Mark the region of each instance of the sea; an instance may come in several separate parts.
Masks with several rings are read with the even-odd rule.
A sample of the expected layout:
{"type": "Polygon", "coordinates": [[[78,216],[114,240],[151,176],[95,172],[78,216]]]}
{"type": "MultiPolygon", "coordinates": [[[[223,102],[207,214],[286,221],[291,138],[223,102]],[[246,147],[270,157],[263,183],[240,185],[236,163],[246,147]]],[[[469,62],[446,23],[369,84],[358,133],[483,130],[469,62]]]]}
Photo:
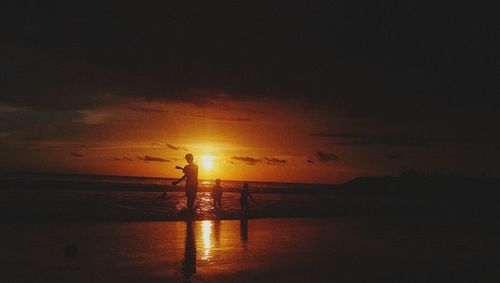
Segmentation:
{"type": "MultiPolygon", "coordinates": [[[[185,219],[182,213],[186,203],[183,183],[177,186],[171,185],[174,179],[164,178],[121,176],[40,173],[22,173],[2,172],[0,176],[0,218],[3,222],[102,221],[173,220],[185,219]]],[[[215,211],[211,194],[214,180],[200,180],[195,214],[198,219],[237,219],[240,212],[239,191],[245,183],[249,183],[250,190],[255,200],[250,207],[250,217],[260,218],[265,217],[280,217],[314,215],[318,216],[330,214],[333,206],[340,204],[333,194],[335,185],[242,181],[223,180],[222,210],[215,211]]]]}
{"type": "Polygon", "coordinates": [[[213,185],[210,180],[202,180],[197,198],[195,218],[183,214],[185,199],[182,186],[171,186],[172,179],[64,174],[0,173],[0,282],[247,282],[500,282],[498,271],[500,249],[498,217],[485,217],[484,213],[476,215],[459,201],[452,210],[450,198],[435,201],[425,198],[419,202],[407,197],[392,198],[387,193],[382,197],[368,193],[343,194],[345,186],[249,182],[254,199],[248,217],[241,217],[238,190],[244,182],[223,180],[222,211],[215,211],[210,192],[213,185]]]}

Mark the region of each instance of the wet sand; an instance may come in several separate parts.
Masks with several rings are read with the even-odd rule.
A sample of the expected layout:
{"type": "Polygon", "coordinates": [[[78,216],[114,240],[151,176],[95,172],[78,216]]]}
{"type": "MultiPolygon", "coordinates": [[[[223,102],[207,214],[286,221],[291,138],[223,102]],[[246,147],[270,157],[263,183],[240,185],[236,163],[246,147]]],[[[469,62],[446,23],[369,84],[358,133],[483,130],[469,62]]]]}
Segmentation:
{"type": "Polygon", "coordinates": [[[230,282],[498,282],[496,269],[499,263],[498,232],[476,227],[466,227],[442,223],[408,223],[376,218],[284,218],[280,219],[253,219],[246,221],[230,220],[216,221],[210,220],[189,222],[181,221],[96,223],[8,224],[0,226],[0,275],[0,282],[230,282]],[[76,255],[63,253],[68,244],[77,247],[76,255]]]}

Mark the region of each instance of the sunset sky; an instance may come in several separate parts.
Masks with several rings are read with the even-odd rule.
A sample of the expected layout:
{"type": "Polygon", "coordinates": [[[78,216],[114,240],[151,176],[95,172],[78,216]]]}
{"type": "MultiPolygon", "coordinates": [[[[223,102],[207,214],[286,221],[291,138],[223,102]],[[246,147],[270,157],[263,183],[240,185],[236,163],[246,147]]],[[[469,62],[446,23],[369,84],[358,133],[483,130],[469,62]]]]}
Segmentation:
{"type": "Polygon", "coordinates": [[[404,169],[446,170],[455,174],[500,176],[500,116],[495,98],[499,93],[498,84],[499,49],[494,22],[496,16],[491,9],[454,6],[425,5],[419,2],[380,7],[373,3],[361,7],[348,1],[329,1],[298,5],[243,5],[237,1],[226,3],[135,5],[122,1],[116,5],[89,1],[84,4],[12,4],[0,12],[2,20],[0,49],[0,171],[56,172],[169,177],[181,177],[176,165],[184,166],[183,156],[190,151],[201,166],[200,178],[320,183],[340,183],[358,176],[399,174],[404,169]]]}

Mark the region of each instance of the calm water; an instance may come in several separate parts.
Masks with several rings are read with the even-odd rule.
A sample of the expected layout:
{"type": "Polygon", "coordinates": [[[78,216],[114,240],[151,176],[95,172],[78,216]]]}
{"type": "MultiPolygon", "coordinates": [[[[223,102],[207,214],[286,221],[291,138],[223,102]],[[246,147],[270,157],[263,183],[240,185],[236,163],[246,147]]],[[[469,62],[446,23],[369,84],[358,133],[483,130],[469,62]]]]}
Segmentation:
{"type": "MultiPolygon", "coordinates": [[[[70,222],[170,220],[181,220],[185,218],[179,212],[185,205],[185,197],[182,186],[172,187],[170,179],[154,178],[103,176],[47,174],[24,174],[0,173],[0,223],[46,222],[70,222]],[[161,197],[167,191],[167,197],[161,197]]],[[[250,218],[289,217],[371,216],[385,216],[427,218],[434,222],[436,217],[461,222],[476,222],[489,223],[493,221],[498,222],[498,218],[493,216],[498,211],[494,196],[476,202],[465,193],[462,198],[455,198],[452,192],[441,198],[415,198],[414,195],[393,196],[393,192],[382,194],[359,193],[353,194],[342,194],[342,186],[254,182],[249,186],[257,203],[251,205],[250,218]]],[[[223,181],[222,212],[215,214],[210,193],[212,185],[211,181],[202,181],[197,198],[196,219],[239,219],[239,189],[242,185],[241,181],[223,181]]]]}
{"type": "MultiPolygon", "coordinates": [[[[1,176],[0,221],[12,222],[41,221],[113,221],[182,219],[178,212],[185,206],[185,196],[182,186],[175,187],[170,186],[172,179],[133,177],[47,174],[5,174],[1,176]],[[163,198],[162,193],[168,191],[167,197],[163,198]]],[[[282,183],[251,182],[250,186],[257,203],[251,206],[251,216],[256,217],[290,216],[307,214],[322,215],[330,206],[342,207],[341,202],[329,194],[331,187],[323,185],[290,184],[282,183]]],[[[240,181],[223,181],[223,210],[217,218],[228,219],[238,218],[240,207],[238,190],[244,183],[240,181]]],[[[198,219],[215,219],[216,217],[210,192],[213,185],[210,181],[202,181],[200,187],[197,199],[196,213],[198,219]]]]}
{"type": "Polygon", "coordinates": [[[381,219],[358,218],[326,219],[256,219],[244,221],[233,220],[215,221],[210,220],[189,222],[182,221],[113,223],[42,224],[13,224],[0,226],[0,245],[0,282],[180,282],[190,280],[194,282],[433,282],[496,282],[499,245],[497,239],[498,234],[484,234],[482,230],[445,225],[431,225],[421,226],[408,223],[396,223],[381,219]],[[78,250],[75,256],[65,257],[64,247],[72,244],[78,250]]]}
{"type": "MultiPolygon", "coordinates": [[[[135,187],[125,185],[137,185],[136,189],[140,189],[149,185],[148,189],[151,190],[157,189],[158,190],[172,189],[171,182],[177,179],[167,178],[139,177],[125,176],[90,175],[72,174],[61,174],[39,173],[12,173],[0,172],[0,180],[3,181],[9,180],[14,181],[25,181],[30,180],[42,183],[52,182],[71,183],[79,183],[88,185],[87,189],[91,191],[92,185],[101,184],[107,184],[106,189],[111,190],[129,190],[135,187]]],[[[224,189],[230,191],[237,189],[242,188],[244,182],[248,182],[253,190],[260,190],[283,189],[290,191],[304,189],[323,189],[331,187],[331,185],[317,184],[284,183],[272,182],[261,182],[243,181],[223,180],[224,189]]],[[[201,191],[211,189],[214,184],[214,180],[200,180],[199,188],[201,191]]],[[[65,189],[71,189],[69,186],[65,189]]]]}

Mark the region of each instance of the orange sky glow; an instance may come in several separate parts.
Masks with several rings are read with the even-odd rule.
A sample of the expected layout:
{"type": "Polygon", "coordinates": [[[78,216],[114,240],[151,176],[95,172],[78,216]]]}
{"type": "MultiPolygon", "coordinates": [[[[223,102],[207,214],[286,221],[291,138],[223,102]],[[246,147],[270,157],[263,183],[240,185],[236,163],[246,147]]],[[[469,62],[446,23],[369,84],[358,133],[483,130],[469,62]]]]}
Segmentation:
{"type": "MultiPolygon", "coordinates": [[[[207,179],[314,183],[341,183],[359,176],[396,175],[405,169],[422,168],[428,169],[473,167],[474,163],[456,163],[454,158],[458,149],[451,145],[434,144],[414,146],[398,139],[397,144],[387,143],[383,140],[374,140],[367,143],[363,141],[370,137],[370,133],[391,133],[369,120],[354,116],[333,108],[323,109],[319,106],[305,105],[298,100],[261,99],[257,100],[213,99],[198,105],[188,102],[155,101],[109,96],[109,103],[87,110],[41,112],[10,106],[0,106],[0,114],[10,117],[17,123],[9,126],[13,129],[0,135],[2,164],[0,171],[22,171],[160,177],[178,178],[182,173],[174,167],[186,165],[184,158],[185,153],[192,153],[200,167],[200,178],[207,179]],[[25,115],[28,122],[18,119],[16,115],[25,115]],[[356,132],[363,132],[366,136],[356,136],[356,132]]],[[[463,153],[470,161],[481,157],[471,150],[463,153]]]]}
{"type": "MultiPolygon", "coordinates": [[[[34,124],[31,131],[43,133],[44,137],[24,145],[25,151],[12,151],[5,153],[10,161],[8,169],[21,169],[39,171],[160,177],[179,177],[180,173],[174,166],[184,166],[184,155],[189,152],[195,155],[195,162],[200,164],[200,179],[215,179],[324,183],[336,183],[345,181],[360,174],[363,169],[342,158],[333,161],[315,160],[315,152],[319,150],[345,156],[342,148],[337,148],[316,137],[311,137],[310,133],[324,130],[327,125],[340,124],[343,118],[339,112],[338,121],[327,120],[326,116],[332,114],[319,111],[303,112],[303,106],[293,102],[268,101],[215,101],[207,105],[198,106],[187,103],[167,103],[136,101],[129,101],[89,111],[80,111],[82,115],[76,120],[34,124]],[[208,162],[212,166],[203,166],[208,162]]],[[[5,135],[4,140],[16,139],[5,135]]]]}

